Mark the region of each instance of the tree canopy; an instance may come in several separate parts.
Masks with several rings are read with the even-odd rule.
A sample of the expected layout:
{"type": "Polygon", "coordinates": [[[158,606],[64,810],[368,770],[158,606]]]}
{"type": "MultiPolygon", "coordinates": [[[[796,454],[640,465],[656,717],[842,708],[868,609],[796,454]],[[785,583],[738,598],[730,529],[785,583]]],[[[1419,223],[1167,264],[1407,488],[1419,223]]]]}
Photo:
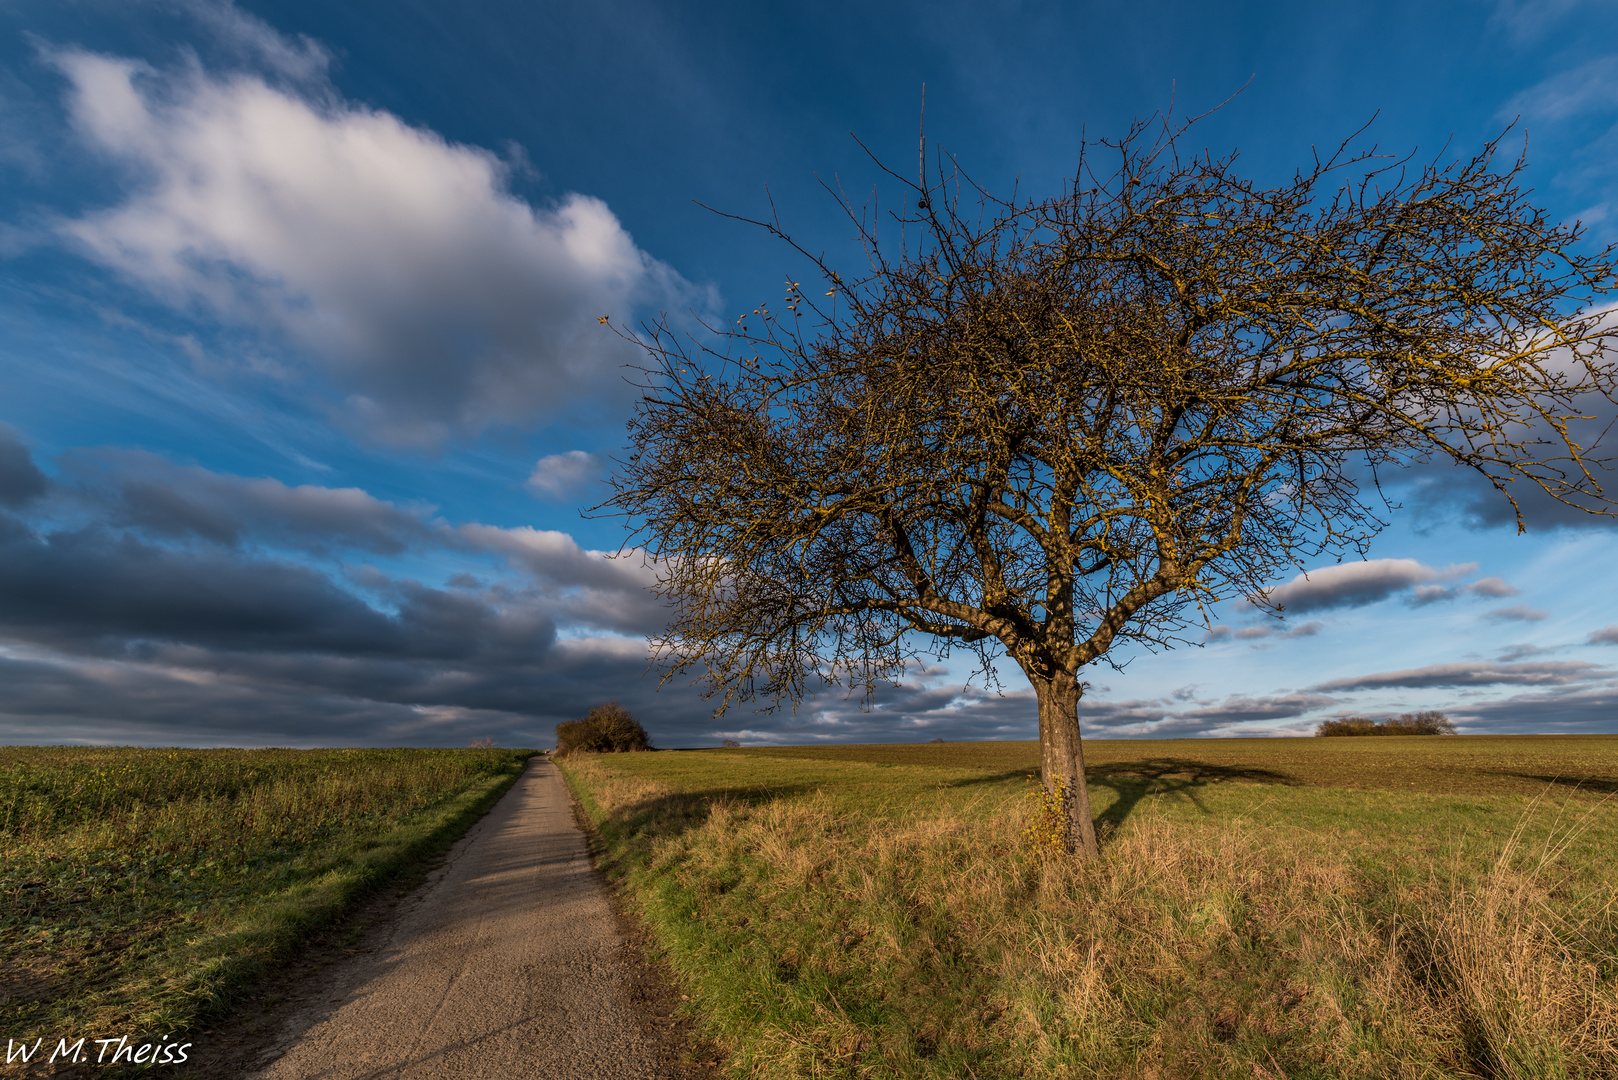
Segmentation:
{"type": "MultiPolygon", "coordinates": [[[[1238,174],[1234,157],[1181,156],[1185,129],[1139,123],[1124,138],[1091,146],[1067,189],[1047,199],[998,199],[976,188],[942,156],[907,185],[906,209],[886,222],[844,201],[864,243],[865,269],[853,275],[795,244],[822,280],[817,288],[790,281],[780,309],[761,307],[707,339],[678,336],[662,323],[637,336],[651,359],[610,505],[630,518],[657,564],[672,620],[656,647],[670,674],[698,673],[724,708],[738,701],[796,699],[823,682],[871,689],[898,677],[921,651],[975,650],[988,677],[1002,652],[1021,667],[1038,696],[1044,782],[1067,801],[1073,850],[1094,851],[1077,716],[1082,672],[1124,643],[1169,645],[1216,600],[1245,595],[1261,604],[1277,573],[1306,559],[1360,554],[1385,521],[1378,483],[1388,469],[1438,458],[1483,475],[1509,500],[1520,484],[1605,514],[1598,449],[1575,426],[1614,399],[1613,323],[1598,302],[1614,285],[1614,251],[1583,252],[1581,228],[1552,222],[1521,186],[1524,163],[1492,143],[1470,158],[1421,164],[1342,149],[1268,188],[1238,174]]],[[[791,244],[779,220],[758,223],[791,244]]]]}

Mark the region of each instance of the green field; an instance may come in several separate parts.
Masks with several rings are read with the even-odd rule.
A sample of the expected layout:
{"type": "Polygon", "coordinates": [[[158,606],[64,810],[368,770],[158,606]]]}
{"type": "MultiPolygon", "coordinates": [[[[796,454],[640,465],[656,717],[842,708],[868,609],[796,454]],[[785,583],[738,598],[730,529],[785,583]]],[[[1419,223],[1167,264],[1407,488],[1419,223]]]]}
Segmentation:
{"type": "Polygon", "coordinates": [[[373,886],[441,849],[486,811],[520,773],[530,752],[503,750],[190,750],[117,748],[5,747],[0,749],[0,1038],[182,1034],[202,1016],[228,1006],[234,993],[312,930],[341,915],[373,886]]]}
{"type": "Polygon", "coordinates": [[[750,749],[570,757],[562,766],[599,831],[605,860],[674,967],[707,1034],[728,1051],[734,1075],[761,1077],[1288,1077],[1618,1077],[1618,801],[1618,736],[1086,742],[1087,770],[1104,849],[1099,861],[1077,864],[1041,843],[1032,742],[750,749]]]}

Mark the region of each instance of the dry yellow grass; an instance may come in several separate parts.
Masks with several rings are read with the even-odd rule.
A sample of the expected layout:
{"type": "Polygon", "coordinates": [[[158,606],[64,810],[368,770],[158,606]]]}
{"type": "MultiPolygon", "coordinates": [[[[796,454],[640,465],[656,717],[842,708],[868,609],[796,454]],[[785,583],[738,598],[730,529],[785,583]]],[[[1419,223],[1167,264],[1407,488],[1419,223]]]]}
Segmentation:
{"type": "Polygon", "coordinates": [[[1373,1078],[1618,1076],[1614,806],[1555,788],[1547,796],[1389,794],[1242,781],[1234,762],[1199,786],[1166,780],[1154,789],[1117,793],[1133,801],[1096,862],[1074,863],[1037,844],[1039,803],[1001,769],[971,770],[741,753],[577,757],[565,765],[602,832],[610,864],[648,919],[736,1074],[772,1078],[851,1076],[1373,1078]]]}

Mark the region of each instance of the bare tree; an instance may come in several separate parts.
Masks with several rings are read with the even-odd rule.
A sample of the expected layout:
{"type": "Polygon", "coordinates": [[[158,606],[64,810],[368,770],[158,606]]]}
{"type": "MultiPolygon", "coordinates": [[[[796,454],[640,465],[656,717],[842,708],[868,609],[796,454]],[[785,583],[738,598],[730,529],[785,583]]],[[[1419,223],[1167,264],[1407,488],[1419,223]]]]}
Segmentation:
{"type": "MultiPolygon", "coordinates": [[[[700,672],[723,710],[739,700],[797,701],[814,683],[873,688],[898,678],[919,651],[975,650],[989,680],[1000,650],[1020,666],[1037,694],[1043,782],[1067,801],[1070,850],[1095,852],[1077,714],[1083,671],[1123,643],[1167,647],[1217,599],[1263,595],[1280,570],[1312,557],[1361,553],[1382,524],[1379,470],[1437,458],[1484,474],[1514,506],[1513,485],[1527,485],[1596,513],[1611,512],[1597,480],[1604,463],[1569,428],[1614,398],[1613,324],[1595,303],[1614,286],[1614,249],[1581,254],[1581,228],[1551,222],[1521,187],[1523,159],[1499,167],[1498,140],[1471,159],[1418,165],[1343,149],[1271,188],[1240,177],[1231,158],[1183,157],[1166,121],[1093,146],[1063,194],[1044,200],[993,199],[941,158],[907,187],[915,208],[886,220],[842,201],[861,236],[868,269],[850,278],[803,248],[825,284],[813,290],[791,281],[778,311],[763,306],[708,339],[681,338],[662,323],[634,336],[652,356],[611,501],[662,567],[658,588],[673,617],[656,647],[669,675],[700,672]]],[[[792,244],[778,220],[757,223],[792,244]]]]}

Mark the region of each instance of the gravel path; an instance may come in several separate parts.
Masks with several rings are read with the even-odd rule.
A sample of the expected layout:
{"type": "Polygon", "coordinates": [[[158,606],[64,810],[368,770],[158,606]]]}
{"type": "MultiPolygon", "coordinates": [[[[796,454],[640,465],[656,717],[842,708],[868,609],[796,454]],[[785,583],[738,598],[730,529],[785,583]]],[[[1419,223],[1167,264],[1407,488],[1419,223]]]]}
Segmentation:
{"type": "Polygon", "coordinates": [[[659,1063],[659,1037],[632,992],[638,969],[572,814],[567,789],[555,765],[537,757],[507,795],[452,851],[445,865],[396,910],[380,946],[332,971],[330,988],[286,1019],[286,1053],[258,1075],[263,1080],[324,1080],[541,1077],[550,1080],[647,1080],[667,1074],[659,1063]]]}

